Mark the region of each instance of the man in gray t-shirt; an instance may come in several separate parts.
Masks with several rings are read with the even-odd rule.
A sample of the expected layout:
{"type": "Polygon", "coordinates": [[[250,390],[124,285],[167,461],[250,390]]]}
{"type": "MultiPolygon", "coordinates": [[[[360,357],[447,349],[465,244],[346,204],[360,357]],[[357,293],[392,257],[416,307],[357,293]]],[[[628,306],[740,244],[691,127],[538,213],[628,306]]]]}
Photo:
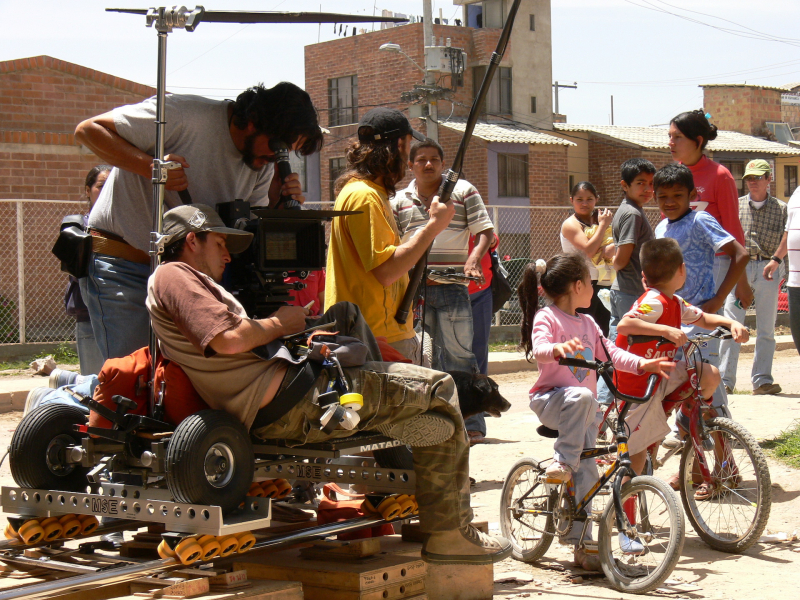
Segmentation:
{"type": "MultiPolygon", "coordinates": [[[[166,121],[165,158],[181,165],[170,171],[166,185],[165,210],[182,204],[178,193],[187,190],[192,202],[215,206],[220,202],[243,199],[260,206],[277,206],[284,195],[303,202],[300,178],[294,173],[281,182],[272,166],[276,156],[270,148],[270,140],[279,140],[300,154],[307,155],[319,150],[323,139],[316,112],[307,93],[295,85],[283,82],[268,90],[261,85],[246,90],[233,101],[218,101],[196,96],[168,94],[165,104],[166,121]]],[[[80,123],[75,132],[77,141],[114,167],[89,218],[89,227],[93,236],[93,249],[88,276],[80,280],[81,291],[89,310],[93,330],[103,359],[124,356],[147,344],[149,339],[149,319],[145,304],[147,278],[149,274],[149,241],[153,218],[152,162],[155,149],[156,100],[151,98],[135,105],[124,106],[80,123]]]]}

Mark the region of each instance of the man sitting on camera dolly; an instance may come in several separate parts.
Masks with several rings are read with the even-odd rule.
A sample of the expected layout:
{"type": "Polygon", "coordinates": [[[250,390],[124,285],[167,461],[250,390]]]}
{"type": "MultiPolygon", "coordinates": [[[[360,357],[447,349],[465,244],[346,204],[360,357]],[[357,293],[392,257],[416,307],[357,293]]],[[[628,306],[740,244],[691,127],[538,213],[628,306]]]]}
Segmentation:
{"type": "MultiPolygon", "coordinates": [[[[408,364],[373,362],[343,370],[349,389],[364,396],[356,430],[320,429],[323,411],[317,399],[328,388],[328,375],[324,372],[310,381],[304,392],[291,398],[282,392],[295,384],[310,361],[300,366],[275,358],[264,360],[251,351],[307,328],[305,308],[286,305],[266,319],[250,320],[239,302],[218,283],[231,255],[248,248],[252,234],[228,228],[209,206],[189,205],[169,210],[164,217],[165,261],[149,279],[147,305],[163,355],[181,366],[202,398],[214,409],[225,410],[240,419],[253,435],[263,439],[283,439],[293,444],[312,443],[351,435],[358,429],[375,430],[413,446],[421,529],[430,534],[422,553],[429,562],[479,564],[502,560],[512,551],[507,540],[488,536],[471,527],[472,511],[469,506],[468,445],[453,380],[446,374],[408,364]]],[[[339,335],[358,337],[368,347],[367,360],[379,357],[376,342],[357,307],[346,301],[332,306],[313,326],[335,321],[339,335]]]]}
{"type": "MultiPolygon", "coordinates": [[[[294,173],[282,181],[273,167],[276,155],[271,145],[278,141],[305,156],[318,151],[323,141],[316,111],[307,93],[294,84],[283,82],[269,89],[260,84],[242,92],[235,101],[217,101],[198,96],[170,94],[166,97],[165,160],[175,163],[168,173],[165,200],[167,209],[191,201],[215,206],[219,202],[237,199],[249,200],[252,206],[276,205],[282,194],[303,201],[300,180],[294,173]]],[[[148,315],[144,305],[147,278],[150,274],[149,244],[153,221],[152,163],[155,150],[154,122],[156,118],[156,100],[152,97],[138,104],[120,107],[80,123],[75,132],[76,140],[114,167],[90,216],[88,225],[93,236],[93,253],[90,259],[87,277],[80,279],[81,292],[89,310],[94,331],[103,359],[122,357],[149,343],[148,315]]]]}

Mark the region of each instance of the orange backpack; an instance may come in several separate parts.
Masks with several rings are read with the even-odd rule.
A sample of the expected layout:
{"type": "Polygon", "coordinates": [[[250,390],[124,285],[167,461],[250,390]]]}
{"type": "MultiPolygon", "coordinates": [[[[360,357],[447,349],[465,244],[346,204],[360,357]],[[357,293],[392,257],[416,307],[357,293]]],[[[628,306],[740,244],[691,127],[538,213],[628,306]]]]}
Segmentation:
{"type": "MultiPolygon", "coordinates": [[[[109,359],[105,362],[98,376],[99,382],[94,391],[94,400],[113,411],[117,409],[112,397],[119,395],[135,401],[138,406],[128,414],[149,415],[149,401],[150,393],[148,384],[151,377],[151,364],[149,348],[144,347],[125,357],[109,359]]],[[[164,413],[163,420],[175,425],[188,416],[209,407],[200,397],[179,365],[160,356],[155,371],[155,387],[157,394],[161,388],[161,382],[165,381],[164,413]]],[[[113,423],[91,410],[89,418],[89,427],[111,428],[113,423]]]]}

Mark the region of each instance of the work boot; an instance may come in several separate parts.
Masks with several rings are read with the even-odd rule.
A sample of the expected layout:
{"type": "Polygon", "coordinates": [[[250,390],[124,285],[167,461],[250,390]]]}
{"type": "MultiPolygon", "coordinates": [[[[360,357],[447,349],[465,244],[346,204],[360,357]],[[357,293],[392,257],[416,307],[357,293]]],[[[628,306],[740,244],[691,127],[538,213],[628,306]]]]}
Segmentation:
{"type": "Polygon", "coordinates": [[[455,426],[449,418],[433,412],[424,412],[408,420],[396,423],[390,423],[376,426],[377,430],[384,435],[400,441],[412,447],[425,447],[439,444],[451,438],[455,431],[455,426]]]}
{"type": "Polygon", "coordinates": [[[500,561],[508,557],[512,551],[511,543],[503,537],[486,535],[470,524],[463,528],[441,532],[432,532],[424,544],[421,555],[427,562],[439,564],[489,564],[500,561]]]}
{"type": "Polygon", "coordinates": [[[782,390],[781,386],[775,383],[769,384],[765,383],[753,389],[753,395],[773,395],[780,394],[782,390]]]}
{"type": "Polygon", "coordinates": [[[23,416],[26,415],[37,407],[43,398],[49,394],[52,390],[50,387],[37,387],[30,390],[26,398],[23,411],[23,416]]]}
{"type": "Polygon", "coordinates": [[[60,369],[54,369],[50,374],[48,382],[50,388],[56,389],[67,385],[83,383],[84,378],[79,373],[60,369]]]}

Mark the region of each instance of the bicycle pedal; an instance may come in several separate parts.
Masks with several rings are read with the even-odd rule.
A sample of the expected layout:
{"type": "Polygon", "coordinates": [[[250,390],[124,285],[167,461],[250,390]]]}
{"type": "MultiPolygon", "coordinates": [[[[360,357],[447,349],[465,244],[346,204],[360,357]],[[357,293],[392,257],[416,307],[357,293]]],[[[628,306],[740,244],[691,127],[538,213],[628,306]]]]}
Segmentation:
{"type": "Polygon", "coordinates": [[[545,475],[540,475],[537,480],[540,483],[550,484],[555,485],[559,485],[563,483],[569,483],[557,479],[548,477],[545,475]]]}
{"type": "Polygon", "coordinates": [[[586,554],[599,554],[599,550],[596,541],[583,541],[583,549],[586,554]]]}

